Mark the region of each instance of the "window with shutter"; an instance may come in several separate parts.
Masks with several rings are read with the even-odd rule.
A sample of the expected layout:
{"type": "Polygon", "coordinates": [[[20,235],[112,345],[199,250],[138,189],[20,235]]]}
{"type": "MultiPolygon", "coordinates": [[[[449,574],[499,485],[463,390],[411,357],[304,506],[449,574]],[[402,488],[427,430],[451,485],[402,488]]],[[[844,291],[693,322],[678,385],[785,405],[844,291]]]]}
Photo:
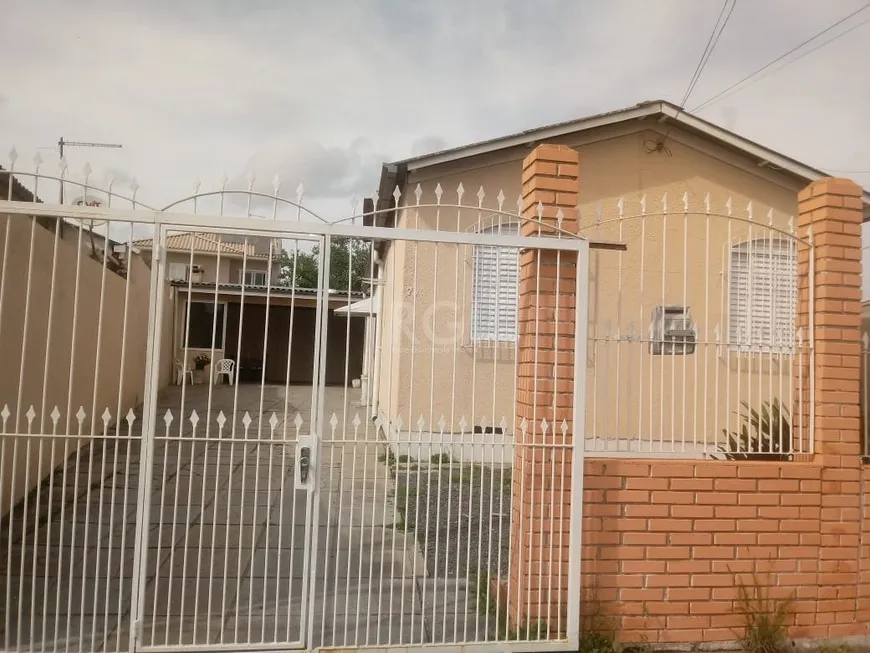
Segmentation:
{"type": "MultiPolygon", "coordinates": [[[[518,251],[514,248],[483,245],[479,245],[474,248],[473,259],[471,323],[471,339],[477,342],[514,342],[517,338],[518,251]]],[[[507,235],[515,235],[519,232],[516,223],[508,223],[480,230],[480,233],[507,235]]]]}
{"type": "Polygon", "coordinates": [[[243,275],[240,270],[240,280],[243,285],[248,286],[266,286],[266,272],[262,271],[245,271],[243,275]]]}
{"type": "Polygon", "coordinates": [[[774,237],[743,242],[732,246],[730,253],[729,294],[729,342],[732,348],[740,350],[789,351],[795,344],[796,280],[796,248],[793,241],[774,237]]]}

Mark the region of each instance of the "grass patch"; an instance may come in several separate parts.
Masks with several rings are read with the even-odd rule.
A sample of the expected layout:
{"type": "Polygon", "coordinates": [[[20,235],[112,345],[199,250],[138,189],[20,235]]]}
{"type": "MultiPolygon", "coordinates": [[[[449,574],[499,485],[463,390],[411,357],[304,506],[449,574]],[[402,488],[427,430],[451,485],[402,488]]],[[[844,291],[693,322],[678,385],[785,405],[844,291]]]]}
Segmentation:
{"type": "Polygon", "coordinates": [[[788,649],[787,630],[793,599],[777,600],[770,599],[765,590],[754,575],[751,586],[745,585],[742,581],[738,581],[739,596],[736,610],[743,618],[743,635],[739,639],[744,653],[782,653],[788,649]]]}
{"type": "Polygon", "coordinates": [[[414,531],[414,526],[409,524],[407,519],[408,515],[406,511],[416,511],[417,492],[406,485],[405,487],[397,490],[394,498],[396,506],[396,510],[399,516],[399,521],[393,526],[396,530],[404,532],[414,531]]]}
{"type": "Polygon", "coordinates": [[[500,486],[504,489],[510,490],[511,486],[511,470],[508,468],[493,467],[486,465],[477,463],[461,464],[453,461],[456,466],[451,473],[451,481],[455,483],[469,484],[473,481],[482,483],[488,487],[491,483],[495,489],[500,486]],[[504,477],[502,481],[502,473],[504,477]]]}
{"type": "Polygon", "coordinates": [[[492,582],[490,575],[484,570],[480,569],[469,580],[471,594],[474,598],[476,612],[483,617],[489,616],[490,624],[490,635],[494,636],[496,640],[504,641],[544,640],[549,638],[549,628],[545,621],[540,620],[528,622],[516,628],[512,628],[508,616],[507,606],[501,604],[498,597],[493,591],[493,586],[498,584],[492,582]]]}
{"type": "Polygon", "coordinates": [[[844,643],[835,646],[833,645],[824,645],[819,648],[819,653],[851,653],[852,647],[844,643]]]}

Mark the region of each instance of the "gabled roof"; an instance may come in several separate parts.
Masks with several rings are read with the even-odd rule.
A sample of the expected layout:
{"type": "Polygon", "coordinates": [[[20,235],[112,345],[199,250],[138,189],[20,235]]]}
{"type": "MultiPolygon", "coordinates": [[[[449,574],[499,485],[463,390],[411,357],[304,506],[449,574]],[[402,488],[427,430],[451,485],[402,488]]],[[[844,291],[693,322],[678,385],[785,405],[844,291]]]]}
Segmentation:
{"type": "MultiPolygon", "coordinates": [[[[37,197],[28,189],[16,179],[13,174],[12,179],[12,190],[11,199],[15,201],[32,202],[42,203],[42,200],[37,197]]],[[[0,165],[0,187],[4,192],[2,199],[7,199],[8,187],[8,183],[11,173],[0,165]]]]}
{"type": "MultiPolygon", "coordinates": [[[[833,176],[759,144],[696,116],[667,101],[657,100],[645,102],[626,108],[532,129],[501,137],[401,160],[384,166],[382,183],[388,175],[395,177],[397,171],[412,171],[518,146],[534,144],[575,133],[634,120],[655,119],[660,122],[678,125],[686,131],[698,133],[728,148],[737,150],[755,159],[760,166],[766,166],[788,172],[809,183],[822,178],[833,176]]],[[[870,192],[864,191],[864,204],[870,204],[870,192]]]]}
{"type": "MultiPolygon", "coordinates": [[[[217,255],[219,251],[223,255],[238,257],[246,256],[250,258],[268,258],[268,253],[263,253],[256,251],[255,243],[233,242],[228,242],[211,235],[199,233],[184,233],[167,236],[166,245],[168,251],[207,253],[217,255]]],[[[133,245],[142,249],[150,250],[153,246],[153,239],[144,239],[142,240],[134,241],[133,245]]],[[[276,251],[272,256],[278,256],[276,251]]]]}

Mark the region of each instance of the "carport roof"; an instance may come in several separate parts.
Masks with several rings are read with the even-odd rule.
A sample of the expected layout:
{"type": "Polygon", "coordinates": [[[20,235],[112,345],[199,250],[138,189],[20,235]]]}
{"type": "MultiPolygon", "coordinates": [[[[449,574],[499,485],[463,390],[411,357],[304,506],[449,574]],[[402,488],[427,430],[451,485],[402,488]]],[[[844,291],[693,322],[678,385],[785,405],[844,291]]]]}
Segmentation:
{"type": "MultiPolygon", "coordinates": [[[[246,284],[244,288],[245,295],[256,296],[264,296],[268,294],[285,297],[290,296],[317,298],[318,289],[308,288],[295,288],[288,286],[254,286],[246,284]]],[[[213,291],[217,288],[218,292],[236,293],[241,294],[243,286],[241,284],[194,282],[179,281],[171,281],[171,285],[182,290],[189,288],[193,291],[213,291]]],[[[359,291],[329,290],[328,298],[330,302],[339,301],[355,302],[366,297],[366,293],[359,291]]]]}

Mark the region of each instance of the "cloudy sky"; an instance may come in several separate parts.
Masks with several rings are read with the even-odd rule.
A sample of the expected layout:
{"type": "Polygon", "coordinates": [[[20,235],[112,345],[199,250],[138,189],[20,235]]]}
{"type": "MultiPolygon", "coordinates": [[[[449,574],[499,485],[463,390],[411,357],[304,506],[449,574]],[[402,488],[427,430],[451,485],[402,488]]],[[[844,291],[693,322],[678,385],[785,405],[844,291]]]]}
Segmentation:
{"type": "MultiPolygon", "coordinates": [[[[662,97],[679,103],[722,5],[721,0],[497,0],[417,2],[395,0],[4,0],[0,39],[4,75],[0,95],[0,159],[13,144],[28,161],[37,151],[54,164],[58,139],[123,143],[123,150],[68,149],[70,168],[77,171],[89,160],[97,178],[138,179],[141,198],[158,205],[189,193],[197,177],[205,187],[215,187],[223,174],[238,180],[251,171],[266,184],[278,173],[287,189],[304,182],[308,199],[330,216],[349,212],[352,197],[371,193],[382,162],[662,97]]],[[[814,166],[837,171],[870,187],[870,27],[869,23],[787,67],[701,111],[701,116],[814,166]]],[[[738,0],[733,16],[688,104],[689,109],[862,5],[867,0],[738,0]]],[[[870,19],[868,9],[838,30],[870,19]]]]}

